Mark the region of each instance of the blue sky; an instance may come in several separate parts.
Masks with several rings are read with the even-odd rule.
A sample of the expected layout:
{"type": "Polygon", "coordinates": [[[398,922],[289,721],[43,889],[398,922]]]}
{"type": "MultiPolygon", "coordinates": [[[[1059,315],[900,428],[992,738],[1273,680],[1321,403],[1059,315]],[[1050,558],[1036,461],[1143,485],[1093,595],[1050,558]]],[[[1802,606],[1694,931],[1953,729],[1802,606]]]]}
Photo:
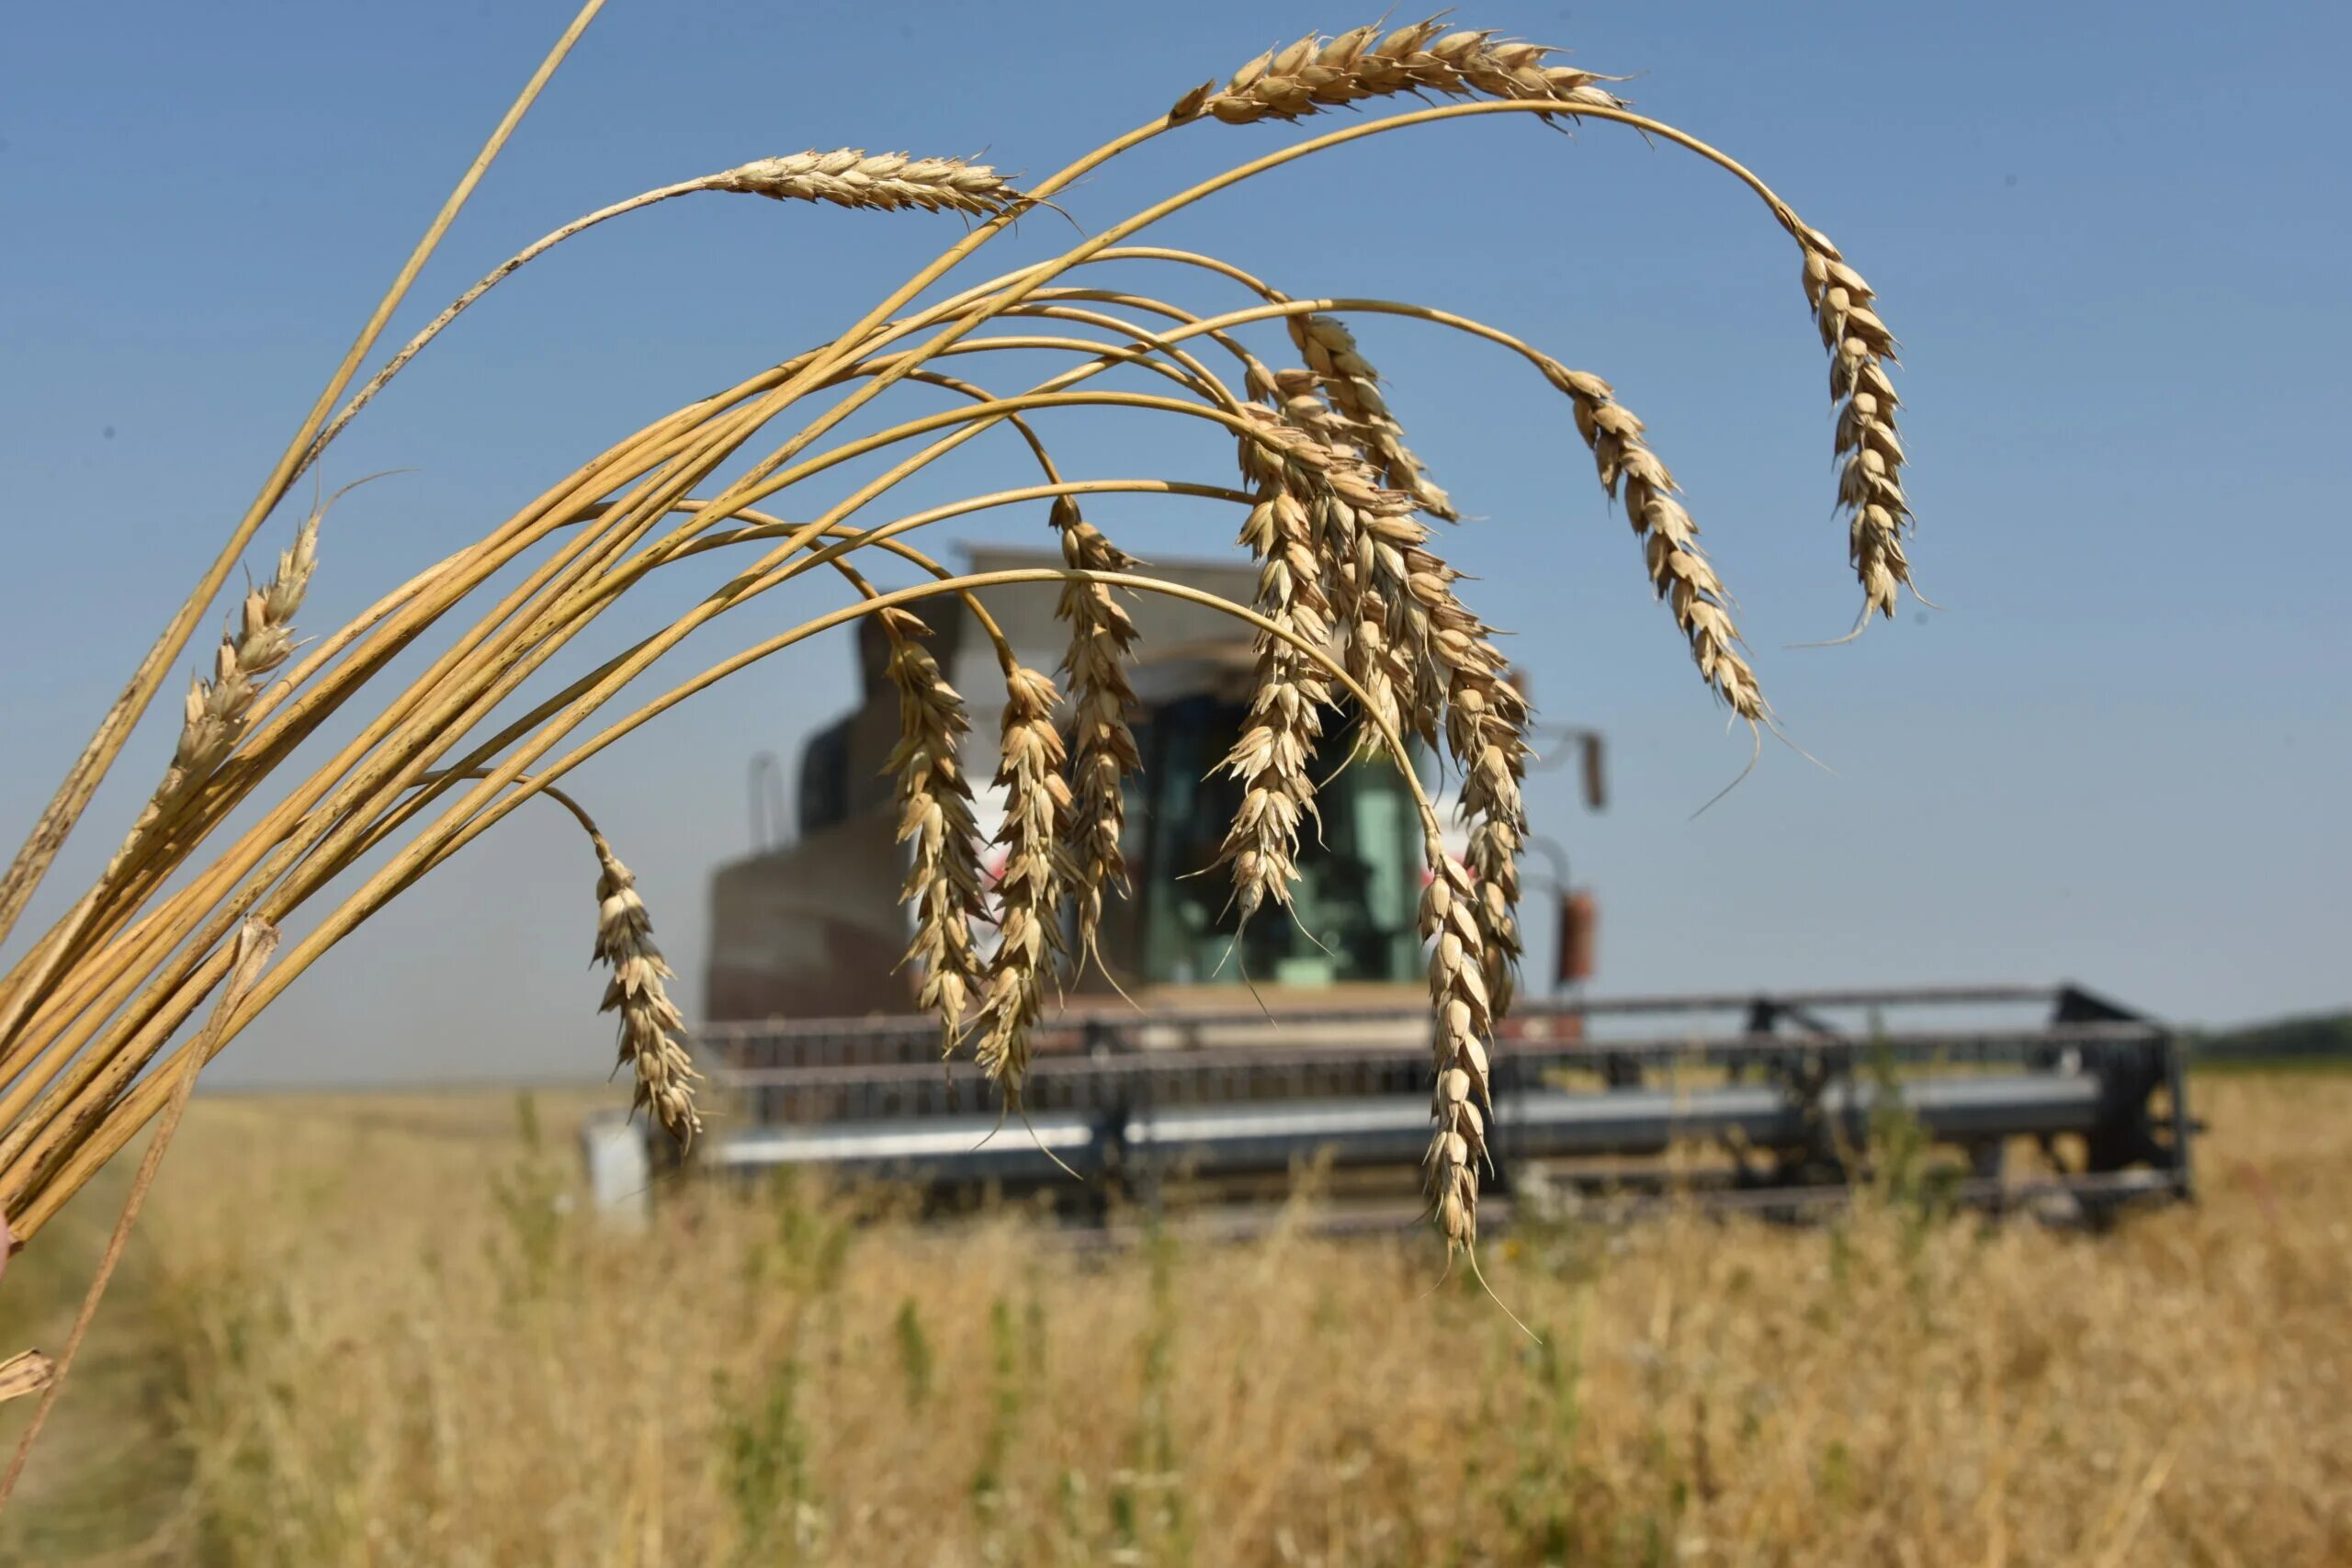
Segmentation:
{"type": "MultiPolygon", "coordinates": [[[[1856,601],[1835,519],[1825,372],[1785,237],[1719,172],[1606,126],[1565,139],[1512,116],[1381,138],[1237,191],[1161,230],[1167,242],[1216,249],[1295,292],[1404,296],[1489,320],[1614,381],[1685,484],[1789,732],[1834,773],[1776,747],[1739,790],[1691,818],[1747,757],[1703,694],[1555,398],[1509,363],[1430,328],[1374,321],[1361,332],[1417,447],[1476,521],[1447,538],[1487,618],[1514,630],[1545,714],[1608,731],[1617,789],[1605,816],[1583,815],[1563,773],[1539,779],[1532,805],[1602,902],[1601,986],[1612,990],[2073,976],[2179,1019],[2218,1021],[2350,1002],[2346,658],[2348,176],[2337,69],[2352,33],[2341,9],[2303,6],[1503,4],[1459,20],[1569,47],[1655,113],[1724,147],[1771,181],[1871,279],[1900,337],[1919,581],[1940,604],[1833,650],[1782,648],[1845,629],[1856,601]]],[[[407,247],[570,11],[560,4],[20,7],[0,54],[0,525],[8,545],[0,604],[19,655],[7,685],[0,816],[12,845],[160,622],[235,518],[407,247]]],[[[1283,38],[1361,18],[1291,3],[1168,6],[614,3],[493,171],[395,324],[395,342],[496,259],[581,210],[758,155],[843,144],[986,155],[1009,170],[1046,172],[1283,38]]],[[[601,229],[509,283],[407,374],[332,455],[329,481],[407,465],[334,513],[309,624],[337,621],[646,420],[831,333],[955,234],[955,219],[853,214],[707,196],[601,229]]],[[[587,959],[594,868],[560,817],[524,812],[305,978],[231,1058],[248,1080],[562,1073],[605,1060],[587,959]]],[[[580,778],[645,887],[692,996],[708,867],[744,848],[742,767],[847,701],[851,660],[838,642],[775,661],[684,708],[580,778]]],[[[1301,131],[1200,125],[1113,166],[1064,201],[1091,228],[1301,131]]],[[[1224,446],[1093,415],[1061,427],[1084,472],[1227,473],[1224,446]]],[[[39,910],[92,869],[170,750],[166,722],[144,730],[39,910]]],[[[1229,548],[1230,517],[1139,502],[1099,513],[1130,549],[1164,557],[1229,548]]],[[[1069,229],[1043,217],[983,254],[1011,262],[1065,243],[1069,229]]],[[[994,488],[1018,468],[1009,444],[976,454],[957,488],[994,488]]],[[[949,537],[1035,538],[1042,518],[1021,515],[949,537]]],[[[1157,276],[1193,304],[1238,301],[1157,276]]]]}

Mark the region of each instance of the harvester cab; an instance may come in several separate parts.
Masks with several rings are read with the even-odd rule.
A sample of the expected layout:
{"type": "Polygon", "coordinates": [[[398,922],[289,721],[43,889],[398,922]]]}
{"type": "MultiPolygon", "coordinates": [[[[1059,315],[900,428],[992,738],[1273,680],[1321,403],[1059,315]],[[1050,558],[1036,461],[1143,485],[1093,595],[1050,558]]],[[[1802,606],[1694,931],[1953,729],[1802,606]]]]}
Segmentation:
{"type": "MultiPolygon", "coordinates": [[[[1380,761],[1338,763],[1318,792],[1319,828],[1301,851],[1292,913],[1269,908],[1243,926],[1217,858],[1242,785],[1217,766],[1243,728],[1255,659],[1248,629],[1217,612],[1161,594],[1130,601],[1143,654],[1129,674],[1140,708],[1129,716],[1144,767],[1129,782],[1125,845],[1131,890],[1105,906],[1098,962],[1071,979],[1071,1002],[1127,996],[1148,1012],[1264,1007],[1417,1007],[1423,987],[1416,918],[1422,880],[1421,833],[1411,792],[1396,768],[1380,761]]],[[[771,809],[781,768],[754,773],[753,830],[764,839],[787,814],[795,829],[788,842],[765,842],[714,876],[707,1013],[713,1021],[904,1013],[912,1008],[912,976],[900,965],[910,919],[899,902],[904,859],[886,760],[898,736],[897,696],[885,672],[885,639],[870,619],[861,623],[859,705],[810,737],[801,753],[790,812],[771,809]]],[[[991,755],[1002,686],[992,652],[958,601],[926,605],[933,653],[970,707],[972,758],[991,755]]],[[[1023,662],[1056,668],[1068,634],[1055,616],[1055,584],[1016,585],[990,597],[990,610],[1023,662]]],[[[1155,565],[1158,575],[1244,603],[1253,595],[1253,570],[1221,563],[1155,565]]],[[[1058,555],[988,547],[969,552],[975,572],[1058,563],[1058,555]]],[[[1001,802],[982,764],[971,767],[978,829],[989,840],[1001,821],[1001,802]]],[[[1442,796],[1432,760],[1417,756],[1425,787],[1442,796]]],[[[1332,723],[1331,758],[1345,757],[1344,717],[1332,723]]]]}

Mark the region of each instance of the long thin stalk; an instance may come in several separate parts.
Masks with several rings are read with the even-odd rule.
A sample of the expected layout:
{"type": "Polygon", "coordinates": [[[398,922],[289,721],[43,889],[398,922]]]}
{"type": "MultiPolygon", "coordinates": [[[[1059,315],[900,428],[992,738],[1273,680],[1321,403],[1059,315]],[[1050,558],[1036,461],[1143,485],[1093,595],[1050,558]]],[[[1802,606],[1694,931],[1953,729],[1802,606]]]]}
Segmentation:
{"type": "Polygon", "coordinates": [[[720,175],[707,175],[648,191],[580,217],[532,243],[485,275],[410,339],[338,412],[305,450],[294,477],[309,468],[343,430],[405,366],[483,295],[517,270],[569,239],[606,221],[674,197],[716,189],[720,175]]]}
{"type": "Polygon", "coordinates": [[[153,645],[69,773],[0,882],[0,942],[5,940],[102,779],[252,537],[285,494],[311,440],[458,214],[551,76],[605,3],[587,0],[492,133],[392,282],[224,547],[153,645]]]}

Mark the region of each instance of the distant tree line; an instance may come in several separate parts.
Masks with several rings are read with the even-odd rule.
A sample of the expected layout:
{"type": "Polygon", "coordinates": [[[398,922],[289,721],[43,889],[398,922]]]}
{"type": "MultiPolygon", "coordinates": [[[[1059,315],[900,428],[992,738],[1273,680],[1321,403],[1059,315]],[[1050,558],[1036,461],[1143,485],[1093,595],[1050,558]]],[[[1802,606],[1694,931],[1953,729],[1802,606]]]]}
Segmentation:
{"type": "Polygon", "coordinates": [[[2187,1039],[2194,1055],[2215,1060],[2323,1057],[2352,1057],[2352,1010],[2293,1017],[2227,1030],[2190,1032],[2187,1039]]]}

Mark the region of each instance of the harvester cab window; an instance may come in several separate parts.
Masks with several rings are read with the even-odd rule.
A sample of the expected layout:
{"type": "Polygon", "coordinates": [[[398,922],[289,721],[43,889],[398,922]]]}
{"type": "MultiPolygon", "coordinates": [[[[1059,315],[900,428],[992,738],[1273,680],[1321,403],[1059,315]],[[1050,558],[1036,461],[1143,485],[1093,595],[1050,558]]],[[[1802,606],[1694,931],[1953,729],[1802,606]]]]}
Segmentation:
{"type": "MultiPolygon", "coordinates": [[[[1408,788],[1392,766],[1379,761],[1351,763],[1318,792],[1319,835],[1312,823],[1301,844],[1293,909],[1262,908],[1241,933],[1228,874],[1216,863],[1225,835],[1240,802],[1243,785],[1217,766],[1244,725],[1245,706],[1204,694],[1172,701],[1154,710],[1137,734],[1147,762],[1130,809],[1130,863],[1140,871],[1139,978],[1148,983],[1239,982],[1308,988],[1359,982],[1411,982],[1419,971],[1419,946],[1414,928],[1419,874],[1419,840],[1408,788]]],[[[1336,715],[1329,728],[1324,766],[1334,766],[1344,752],[1349,723],[1336,715]]]]}

